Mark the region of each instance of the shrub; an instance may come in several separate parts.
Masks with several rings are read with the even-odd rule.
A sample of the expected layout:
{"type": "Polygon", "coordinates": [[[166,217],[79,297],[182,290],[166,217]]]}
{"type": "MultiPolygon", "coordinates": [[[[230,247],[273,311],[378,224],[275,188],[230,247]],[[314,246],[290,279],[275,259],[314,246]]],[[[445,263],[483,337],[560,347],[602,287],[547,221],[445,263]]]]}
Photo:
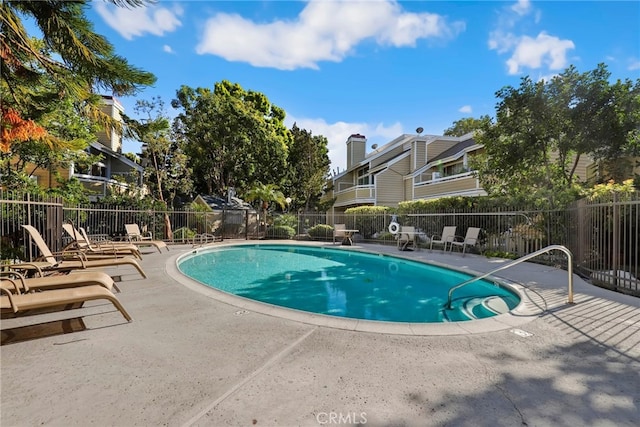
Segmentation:
{"type": "Polygon", "coordinates": [[[274,218],[274,222],[273,220],[274,225],[279,226],[287,226],[296,229],[298,225],[298,219],[296,215],[292,214],[283,214],[274,218]]]}
{"type": "Polygon", "coordinates": [[[268,228],[265,235],[266,238],[275,239],[292,239],[295,235],[295,230],[293,227],[282,225],[275,225],[268,228]]]}
{"type": "Polygon", "coordinates": [[[334,231],[333,227],[328,225],[323,224],[319,224],[308,229],[308,235],[314,239],[325,239],[332,238],[334,231]]]}
{"type": "Polygon", "coordinates": [[[173,235],[175,241],[179,241],[183,242],[186,240],[190,240],[194,238],[196,234],[196,232],[186,227],[182,227],[174,231],[173,235]]]}
{"type": "Polygon", "coordinates": [[[367,239],[371,238],[375,233],[380,232],[386,229],[387,223],[391,217],[387,215],[395,212],[392,208],[381,206],[362,206],[345,210],[345,217],[347,225],[347,228],[354,228],[358,230],[360,235],[367,239]],[[355,219],[354,220],[350,217],[351,213],[355,219]],[[350,221],[356,223],[351,226],[350,221]]]}

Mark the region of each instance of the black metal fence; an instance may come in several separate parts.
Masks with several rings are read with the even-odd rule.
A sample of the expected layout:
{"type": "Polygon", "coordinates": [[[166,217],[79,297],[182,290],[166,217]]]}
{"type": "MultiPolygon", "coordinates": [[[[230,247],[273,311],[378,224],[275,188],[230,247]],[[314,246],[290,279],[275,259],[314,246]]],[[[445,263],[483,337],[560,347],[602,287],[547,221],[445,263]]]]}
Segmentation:
{"type": "MultiPolygon", "coordinates": [[[[640,193],[623,196],[616,195],[596,200],[580,200],[564,210],[508,209],[488,212],[470,208],[466,210],[391,214],[357,214],[293,213],[269,215],[266,219],[259,213],[247,210],[203,211],[190,210],[172,211],[140,210],[109,206],[65,206],[60,199],[39,198],[0,192],[1,259],[29,259],[36,255],[20,225],[29,223],[39,229],[53,251],[58,250],[67,244],[60,225],[69,220],[95,238],[123,239],[126,224],[135,223],[158,239],[173,243],[203,243],[214,239],[284,239],[333,241],[333,224],[345,224],[346,229],[356,229],[355,241],[385,244],[396,244],[396,236],[390,232],[389,226],[394,220],[401,225],[415,227],[418,244],[425,247],[434,236],[440,236],[445,226],[456,226],[456,235],[463,237],[469,227],[481,228],[480,240],[472,250],[486,255],[515,258],[525,255],[552,244],[564,245],[574,253],[574,269],[597,284],[635,295],[640,295],[639,269],[640,193]]],[[[563,255],[550,254],[538,261],[562,266],[565,262],[563,255]]]]}

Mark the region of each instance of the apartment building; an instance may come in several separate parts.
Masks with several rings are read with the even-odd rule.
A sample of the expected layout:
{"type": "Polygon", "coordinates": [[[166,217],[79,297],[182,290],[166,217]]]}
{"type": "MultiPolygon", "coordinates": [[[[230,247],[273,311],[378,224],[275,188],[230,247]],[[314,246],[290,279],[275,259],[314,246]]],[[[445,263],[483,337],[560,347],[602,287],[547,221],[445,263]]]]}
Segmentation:
{"type": "MultiPolygon", "coordinates": [[[[346,140],[347,158],[347,169],[331,177],[331,189],[323,197],[323,201],[335,199],[331,213],[338,214],[351,207],[364,206],[382,206],[397,207],[400,202],[416,200],[456,196],[481,196],[486,194],[470,165],[470,158],[483,152],[484,146],[473,140],[473,133],[458,137],[412,134],[403,134],[381,147],[372,146],[370,153],[366,151],[367,140],[364,135],[354,134],[346,140]]],[[[581,180],[587,180],[597,172],[597,168],[589,156],[581,156],[575,175],[581,180]]]]}
{"type": "MultiPolygon", "coordinates": [[[[75,177],[85,186],[90,193],[90,199],[95,201],[104,196],[110,191],[125,191],[130,187],[143,188],[143,167],[125,156],[122,152],[122,135],[113,128],[110,132],[103,131],[98,133],[95,141],[89,144],[85,151],[93,155],[100,155],[102,159],[91,165],[72,165],[67,169],[63,169],[56,171],[65,179],[75,177]]],[[[122,115],[124,108],[116,98],[111,96],[102,96],[103,104],[100,109],[115,120],[122,121],[122,115]]],[[[42,169],[36,169],[31,177],[42,187],[54,187],[58,185],[52,170],[42,169]]]]}

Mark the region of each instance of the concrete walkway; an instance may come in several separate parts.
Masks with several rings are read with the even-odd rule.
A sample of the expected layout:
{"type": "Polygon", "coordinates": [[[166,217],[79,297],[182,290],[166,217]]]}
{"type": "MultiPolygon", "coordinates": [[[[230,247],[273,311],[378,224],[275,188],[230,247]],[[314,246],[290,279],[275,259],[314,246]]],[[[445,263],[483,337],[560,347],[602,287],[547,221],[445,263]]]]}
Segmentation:
{"type": "MultiPolygon", "coordinates": [[[[169,253],[145,253],[142,264],[149,278],[143,279],[129,266],[106,270],[121,277],[119,298],[134,319],[130,324],[109,303],[93,302],[77,310],[2,320],[0,426],[315,426],[345,424],[392,426],[637,426],[640,421],[640,299],[597,288],[575,277],[575,305],[567,305],[567,271],[525,262],[498,275],[520,283],[529,300],[526,313],[478,326],[471,322],[453,331],[397,329],[374,332],[375,327],[335,325],[342,329],[247,308],[240,303],[223,302],[184,279],[176,280],[175,258],[193,248],[174,245],[169,253]]],[[[364,244],[360,248],[428,260],[480,272],[488,272],[506,261],[470,255],[443,254],[438,251],[398,252],[395,248],[364,244]]]]}

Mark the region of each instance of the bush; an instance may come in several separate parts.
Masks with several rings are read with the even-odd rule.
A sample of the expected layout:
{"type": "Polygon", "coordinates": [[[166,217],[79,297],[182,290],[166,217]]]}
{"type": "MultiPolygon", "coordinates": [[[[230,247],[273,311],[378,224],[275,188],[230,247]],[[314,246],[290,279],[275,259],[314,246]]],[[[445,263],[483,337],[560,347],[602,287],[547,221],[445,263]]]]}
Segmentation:
{"type": "Polygon", "coordinates": [[[292,214],[283,214],[274,218],[273,223],[277,226],[287,226],[296,229],[298,225],[298,219],[296,215],[292,214]]]}
{"type": "Polygon", "coordinates": [[[272,239],[292,239],[295,235],[295,230],[293,227],[281,225],[274,225],[267,229],[265,237],[272,239]]]}
{"type": "Polygon", "coordinates": [[[381,206],[362,206],[345,210],[345,217],[347,224],[347,228],[353,228],[359,230],[359,234],[366,239],[370,238],[376,233],[386,230],[387,224],[391,217],[388,214],[394,213],[395,210],[389,207],[381,206]],[[353,214],[355,221],[349,216],[353,214]],[[348,222],[355,222],[353,226],[348,222]]]}
{"type": "Polygon", "coordinates": [[[323,224],[319,224],[308,229],[308,235],[314,239],[325,239],[332,238],[334,233],[333,227],[328,225],[323,224]]]}
{"type": "Polygon", "coordinates": [[[196,234],[196,232],[186,227],[182,227],[174,231],[173,235],[174,237],[174,241],[179,241],[181,242],[188,241],[194,238],[196,234]]]}

